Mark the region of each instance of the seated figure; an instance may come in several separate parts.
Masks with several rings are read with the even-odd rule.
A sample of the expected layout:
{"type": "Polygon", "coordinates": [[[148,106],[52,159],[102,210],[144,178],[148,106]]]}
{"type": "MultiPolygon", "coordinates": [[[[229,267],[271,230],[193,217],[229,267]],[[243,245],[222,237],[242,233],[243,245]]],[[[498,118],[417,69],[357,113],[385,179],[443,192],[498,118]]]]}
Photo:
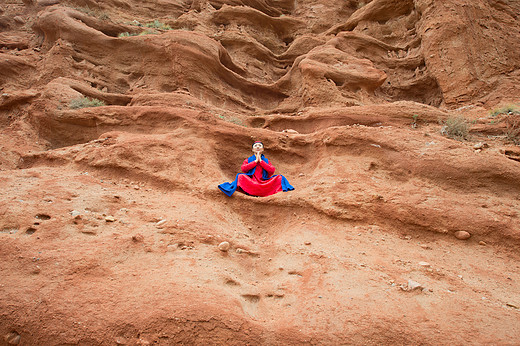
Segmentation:
{"type": "Polygon", "coordinates": [[[273,165],[269,163],[268,159],[263,155],[264,147],[262,142],[258,141],[254,143],[252,148],[254,155],[244,160],[241,169],[243,173],[238,173],[234,182],[227,182],[219,185],[220,190],[230,197],[237,189],[239,189],[249,195],[261,197],[268,196],[283,191],[287,191],[294,190],[294,187],[290,185],[287,179],[282,175],[273,175],[275,169],[273,165]]]}

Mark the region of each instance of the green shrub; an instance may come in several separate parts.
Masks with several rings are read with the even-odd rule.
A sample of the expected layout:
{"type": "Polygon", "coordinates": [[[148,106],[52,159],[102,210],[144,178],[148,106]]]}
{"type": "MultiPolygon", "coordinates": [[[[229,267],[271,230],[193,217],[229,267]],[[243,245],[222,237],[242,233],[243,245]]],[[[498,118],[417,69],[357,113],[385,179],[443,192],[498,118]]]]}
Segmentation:
{"type": "Polygon", "coordinates": [[[219,118],[225,121],[230,122],[237,125],[247,127],[239,118],[231,116],[228,116],[218,115],[219,118]]]}
{"type": "Polygon", "coordinates": [[[443,122],[443,133],[447,136],[451,138],[459,140],[463,140],[467,139],[471,125],[468,123],[467,119],[461,116],[451,116],[443,122]]]}
{"type": "Polygon", "coordinates": [[[152,34],[157,34],[158,32],[151,30],[145,30],[139,33],[134,33],[124,32],[119,34],[118,37],[121,38],[125,37],[142,36],[152,34]]]}
{"type": "Polygon", "coordinates": [[[143,31],[137,35],[141,36],[153,34],[157,34],[157,32],[152,30],[145,30],[143,31]]]}
{"type": "Polygon", "coordinates": [[[511,142],[515,144],[520,144],[520,113],[513,113],[511,114],[510,114],[505,118],[506,128],[505,132],[504,132],[506,140],[511,142]]]}
{"type": "Polygon", "coordinates": [[[418,114],[414,114],[413,116],[412,114],[412,120],[413,120],[411,125],[413,129],[414,128],[417,128],[418,124],[417,122],[418,120],[419,115],[418,114]]]}
{"type": "Polygon", "coordinates": [[[171,30],[172,28],[167,24],[161,23],[161,22],[157,20],[153,20],[155,21],[145,24],[146,27],[151,28],[163,30],[171,30]]]}
{"type": "Polygon", "coordinates": [[[136,36],[139,34],[135,33],[134,33],[125,32],[121,33],[117,36],[121,38],[122,37],[127,37],[136,36]]]}
{"type": "Polygon", "coordinates": [[[493,117],[495,117],[501,114],[509,114],[513,113],[516,114],[520,114],[520,107],[514,104],[510,104],[499,108],[497,108],[491,111],[490,114],[493,117]]]}
{"type": "Polygon", "coordinates": [[[101,20],[106,21],[110,20],[110,16],[106,13],[101,11],[95,10],[90,9],[87,5],[87,7],[82,7],[72,6],[70,7],[78,11],[93,17],[95,17],[101,20]]]}
{"type": "Polygon", "coordinates": [[[90,107],[94,107],[105,106],[104,102],[100,100],[86,97],[80,97],[70,101],[69,106],[70,109],[78,109],[90,107]]]}

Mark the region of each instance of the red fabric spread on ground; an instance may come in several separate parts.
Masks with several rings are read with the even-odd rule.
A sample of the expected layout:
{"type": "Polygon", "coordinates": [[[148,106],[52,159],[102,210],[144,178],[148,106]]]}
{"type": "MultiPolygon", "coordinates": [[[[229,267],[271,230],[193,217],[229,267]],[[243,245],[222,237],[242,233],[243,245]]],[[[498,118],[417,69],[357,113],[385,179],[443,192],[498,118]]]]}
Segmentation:
{"type": "Polygon", "coordinates": [[[262,177],[262,168],[266,170],[269,176],[273,174],[275,170],[274,166],[261,160],[260,163],[254,162],[248,163],[248,159],[245,159],[241,167],[242,172],[246,173],[258,166],[253,175],[249,176],[241,173],[238,178],[238,187],[248,194],[262,197],[271,195],[282,191],[282,184],[281,186],[282,177],[281,175],[265,180],[262,177]]]}

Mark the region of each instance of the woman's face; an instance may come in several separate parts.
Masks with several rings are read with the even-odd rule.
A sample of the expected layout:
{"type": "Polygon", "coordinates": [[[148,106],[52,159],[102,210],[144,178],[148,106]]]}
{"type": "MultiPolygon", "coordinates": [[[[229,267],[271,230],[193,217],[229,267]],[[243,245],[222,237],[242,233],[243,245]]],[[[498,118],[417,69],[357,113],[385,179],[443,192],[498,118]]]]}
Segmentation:
{"type": "Polygon", "coordinates": [[[258,153],[260,153],[264,151],[264,148],[262,143],[254,143],[253,147],[252,148],[253,152],[258,153]]]}

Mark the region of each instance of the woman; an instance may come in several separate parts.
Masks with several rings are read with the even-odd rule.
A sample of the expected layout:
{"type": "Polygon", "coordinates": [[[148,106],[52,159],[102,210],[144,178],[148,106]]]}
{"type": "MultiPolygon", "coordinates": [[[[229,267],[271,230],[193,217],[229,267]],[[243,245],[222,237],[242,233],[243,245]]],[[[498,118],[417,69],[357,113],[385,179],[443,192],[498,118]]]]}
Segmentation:
{"type": "Polygon", "coordinates": [[[236,179],[232,182],[223,183],[218,186],[226,195],[230,196],[239,188],[247,194],[261,197],[268,196],[283,191],[287,191],[294,190],[294,187],[290,185],[287,179],[282,175],[272,175],[275,169],[263,154],[264,147],[262,142],[258,141],[252,145],[253,156],[245,159],[241,167],[242,173],[237,174],[236,179]]]}

